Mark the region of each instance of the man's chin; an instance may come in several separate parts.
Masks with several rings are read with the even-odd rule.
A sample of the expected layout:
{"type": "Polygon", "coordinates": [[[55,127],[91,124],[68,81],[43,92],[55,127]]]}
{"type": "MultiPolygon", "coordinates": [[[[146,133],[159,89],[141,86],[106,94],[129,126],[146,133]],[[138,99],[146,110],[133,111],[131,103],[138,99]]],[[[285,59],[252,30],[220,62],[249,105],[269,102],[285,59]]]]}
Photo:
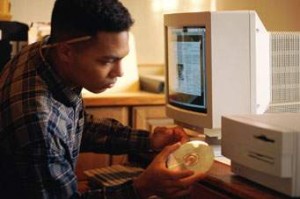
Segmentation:
{"type": "Polygon", "coordinates": [[[103,92],[107,90],[107,88],[97,89],[88,89],[86,87],[86,91],[87,90],[90,92],[95,93],[93,94],[98,94],[103,92]]]}

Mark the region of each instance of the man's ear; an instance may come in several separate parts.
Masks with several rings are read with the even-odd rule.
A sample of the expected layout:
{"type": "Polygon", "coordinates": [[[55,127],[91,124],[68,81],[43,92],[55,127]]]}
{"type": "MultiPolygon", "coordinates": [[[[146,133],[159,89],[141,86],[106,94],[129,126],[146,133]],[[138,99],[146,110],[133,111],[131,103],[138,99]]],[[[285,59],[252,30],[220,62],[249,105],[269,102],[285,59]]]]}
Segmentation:
{"type": "Polygon", "coordinates": [[[69,45],[65,43],[62,43],[57,46],[58,50],[58,55],[60,58],[60,60],[66,63],[70,61],[72,58],[74,53],[70,45],[69,45]]]}

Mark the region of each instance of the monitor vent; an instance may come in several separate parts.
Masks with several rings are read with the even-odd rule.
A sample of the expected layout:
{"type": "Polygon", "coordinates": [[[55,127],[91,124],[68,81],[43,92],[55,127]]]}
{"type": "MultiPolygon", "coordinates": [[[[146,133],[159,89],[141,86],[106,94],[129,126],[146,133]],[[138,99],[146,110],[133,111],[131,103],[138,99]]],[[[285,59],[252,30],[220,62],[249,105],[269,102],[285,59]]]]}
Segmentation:
{"type": "Polygon", "coordinates": [[[272,88],[271,97],[271,101],[270,108],[267,112],[300,112],[300,32],[271,32],[271,53],[272,75],[271,90],[272,88]]]}

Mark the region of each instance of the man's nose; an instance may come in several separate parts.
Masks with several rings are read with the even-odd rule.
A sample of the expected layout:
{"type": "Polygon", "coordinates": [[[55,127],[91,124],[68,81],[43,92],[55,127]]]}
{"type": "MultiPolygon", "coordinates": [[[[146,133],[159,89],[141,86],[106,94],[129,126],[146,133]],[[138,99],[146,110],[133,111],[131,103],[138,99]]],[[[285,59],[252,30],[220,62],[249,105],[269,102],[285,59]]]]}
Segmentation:
{"type": "Polygon", "coordinates": [[[111,75],[115,77],[122,77],[124,73],[123,72],[121,61],[117,61],[114,66],[112,72],[111,70],[111,75]]]}

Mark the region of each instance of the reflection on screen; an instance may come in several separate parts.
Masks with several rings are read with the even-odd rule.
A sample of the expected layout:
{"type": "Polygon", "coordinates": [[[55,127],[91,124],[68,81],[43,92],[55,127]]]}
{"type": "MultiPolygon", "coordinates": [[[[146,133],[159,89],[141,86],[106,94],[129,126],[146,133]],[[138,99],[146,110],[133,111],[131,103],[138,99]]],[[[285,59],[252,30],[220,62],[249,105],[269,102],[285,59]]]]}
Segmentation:
{"type": "Polygon", "coordinates": [[[206,90],[205,67],[205,27],[191,27],[175,28],[169,27],[168,30],[168,82],[169,80],[168,99],[169,103],[180,108],[206,113],[207,109],[206,100],[206,90]]]}

